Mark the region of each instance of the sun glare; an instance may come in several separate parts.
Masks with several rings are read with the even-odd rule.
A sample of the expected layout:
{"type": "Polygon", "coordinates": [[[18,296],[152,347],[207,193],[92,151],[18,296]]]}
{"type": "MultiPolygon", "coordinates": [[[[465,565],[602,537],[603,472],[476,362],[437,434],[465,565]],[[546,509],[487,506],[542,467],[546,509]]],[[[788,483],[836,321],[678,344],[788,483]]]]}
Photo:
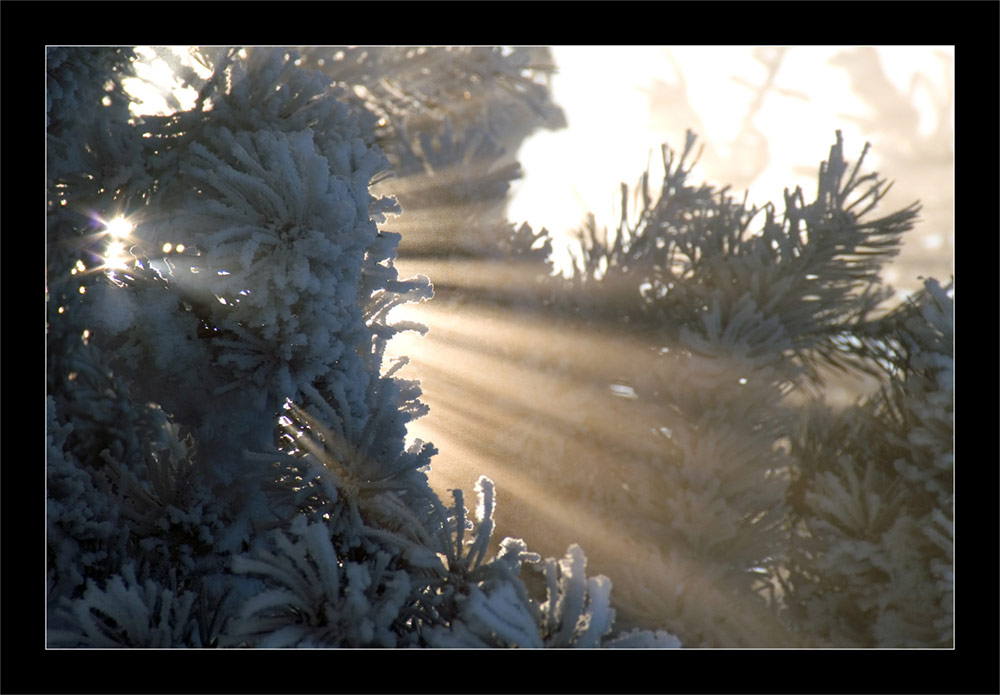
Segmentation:
{"type": "MultiPolygon", "coordinates": [[[[135,226],[124,217],[120,216],[109,221],[99,220],[103,227],[101,235],[108,238],[98,270],[108,271],[123,270],[128,269],[131,258],[129,241],[135,226]]],[[[83,263],[78,263],[78,269],[83,270],[79,267],[83,263]]]]}
{"type": "Polygon", "coordinates": [[[104,265],[108,269],[117,270],[121,270],[126,268],[128,264],[126,258],[127,251],[124,244],[119,241],[109,243],[105,255],[106,260],[104,265]]]}
{"type": "Polygon", "coordinates": [[[123,217],[118,217],[107,223],[105,231],[111,236],[116,239],[122,239],[127,237],[132,233],[134,226],[123,217]]]}
{"type": "Polygon", "coordinates": [[[192,57],[187,47],[179,46],[159,49],[147,46],[136,47],[135,52],[139,59],[135,64],[136,77],[129,77],[122,80],[125,91],[136,100],[129,108],[137,116],[156,115],[169,115],[179,110],[190,110],[197,103],[198,91],[191,86],[182,84],[172,63],[176,66],[182,66],[195,71],[200,77],[205,78],[205,67],[192,57]]]}

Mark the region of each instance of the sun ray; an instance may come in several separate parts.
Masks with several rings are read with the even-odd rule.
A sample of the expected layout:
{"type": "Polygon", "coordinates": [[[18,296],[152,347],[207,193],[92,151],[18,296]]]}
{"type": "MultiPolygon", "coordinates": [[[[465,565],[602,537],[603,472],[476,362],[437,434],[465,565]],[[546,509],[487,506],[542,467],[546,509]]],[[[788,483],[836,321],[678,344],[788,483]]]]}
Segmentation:
{"type": "MultiPolygon", "coordinates": [[[[682,615],[692,627],[725,615],[735,638],[762,645],[796,643],[753,596],[741,601],[713,586],[685,590],[684,596],[700,595],[699,605],[680,610],[674,588],[706,580],[711,570],[671,549],[670,533],[651,504],[650,491],[660,484],[657,461],[680,446],[676,411],[657,385],[671,374],[662,370],[665,355],[676,349],[664,335],[615,329],[612,323],[572,317],[539,308],[540,302],[518,302],[536,292],[538,267],[478,259],[428,257],[398,262],[402,275],[426,271],[439,280],[434,301],[400,308],[393,316],[430,325],[426,336],[398,336],[389,347],[411,358],[401,375],[420,380],[430,413],[409,426],[409,435],[433,442],[439,449],[429,472],[429,481],[442,496],[454,488],[470,489],[478,475],[487,474],[497,486],[495,547],[506,536],[520,537],[542,555],[559,556],[572,541],[585,546],[592,570],[611,576],[623,625],[654,627],[659,615],[682,615]],[[594,512],[603,504],[622,511],[618,519],[594,512]],[[567,461],[581,464],[567,470],[567,461]]],[[[720,359],[720,370],[732,372],[733,387],[747,386],[748,380],[738,361],[727,367],[720,359]]],[[[753,483],[736,471],[726,484],[735,488],[753,483]]],[[[728,446],[741,447],[738,432],[728,446]]]]}

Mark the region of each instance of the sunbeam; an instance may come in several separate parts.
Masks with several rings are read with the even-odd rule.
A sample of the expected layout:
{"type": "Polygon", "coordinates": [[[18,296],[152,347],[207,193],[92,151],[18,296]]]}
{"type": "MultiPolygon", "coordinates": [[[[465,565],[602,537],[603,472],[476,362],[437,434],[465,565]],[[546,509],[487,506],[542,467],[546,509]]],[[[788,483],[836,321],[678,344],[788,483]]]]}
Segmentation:
{"type": "MultiPolygon", "coordinates": [[[[429,479],[442,498],[453,488],[469,489],[479,474],[486,474],[497,484],[497,526],[494,547],[506,536],[521,537],[543,554],[558,556],[573,541],[587,546],[592,568],[612,578],[623,624],[649,627],[665,614],[677,615],[672,586],[696,583],[712,571],[668,549],[670,533],[654,492],[671,475],[657,470],[666,453],[699,446],[678,436],[685,430],[660,386],[672,376],[657,367],[671,347],[641,333],[611,332],[608,326],[529,309],[511,309],[511,296],[528,293],[536,285],[527,267],[482,262],[471,266],[442,259],[401,261],[401,269],[434,265],[447,288],[429,303],[398,308],[399,317],[431,325],[427,336],[399,336],[390,349],[411,357],[403,375],[419,379],[431,413],[409,426],[410,436],[434,442],[440,452],[432,463],[429,479]]],[[[707,586],[700,590],[701,603],[682,611],[692,626],[724,614],[734,638],[764,644],[789,644],[789,636],[771,612],[762,611],[756,600],[742,602],[707,586]]],[[[753,487],[752,477],[734,469],[724,485],[753,487]]],[[[735,388],[748,382],[737,360],[729,378],[735,388]]],[[[754,438],[748,434],[742,441],[737,434],[731,446],[744,449],[754,438]]],[[[705,534],[711,531],[710,513],[706,512],[705,534]]],[[[705,456],[728,456],[718,448],[705,456]]],[[[684,512],[698,519],[699,509],[684,512]]]]}

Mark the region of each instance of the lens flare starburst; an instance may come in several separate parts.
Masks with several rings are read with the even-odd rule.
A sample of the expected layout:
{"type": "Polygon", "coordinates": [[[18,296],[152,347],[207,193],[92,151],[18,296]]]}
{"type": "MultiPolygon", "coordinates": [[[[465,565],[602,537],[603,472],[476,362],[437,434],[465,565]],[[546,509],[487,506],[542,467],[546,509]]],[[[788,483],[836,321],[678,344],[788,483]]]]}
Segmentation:
{"type": "Polygon", "coordinates": [[[134,225],[123,217],[117,217],[104,223],[104,233],[109,239],[105,248],[102,261],[102,269],[111,271],[128,269],[131,261],[128,241],[134,229],[134,225]]]}

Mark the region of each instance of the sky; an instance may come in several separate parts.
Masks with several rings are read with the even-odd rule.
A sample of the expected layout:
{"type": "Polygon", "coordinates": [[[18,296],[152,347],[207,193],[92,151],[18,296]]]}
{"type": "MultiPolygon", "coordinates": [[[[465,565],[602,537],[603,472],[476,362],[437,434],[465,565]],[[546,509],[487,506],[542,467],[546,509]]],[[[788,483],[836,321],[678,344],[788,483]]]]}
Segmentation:
{"type": "MultiPolygon", "coordinates": [[[[737,195],[748,189],[750,203],[781,201],[784,187],[802,186],[807,196],[815,191],[815,168],[827,157],[837,129],[843,131],[846,158],[854,162],[867,140],[873,144],[865,162],[895,183],[885,202],[887,212],[921,199],[925,214],[897,260],[886,272],[883,279],[897,288],[898,300],[920,287],[919,277],[931,275],[946,281],[953,269],[953,104],[947,91],[953,86],[953,46],[898,46],[873,48],[878,64],[855,68],[884,75],[885,83],[871,85],[882,102],[876,108],[852,80],[846,55],[867,51],[865,47],[835,46],[759,47],[747,46],[558,46],[551,48],[558,71],[551,81],[552,100],[564,109],[569,127],[556,131],[542,130],[525,140],[516,155],[525,176],[513,186],[508,219],[546,228],[557,238],[580,225],[590,211],[600,226],[614,227],[619,216],[620,182],[634,185],[648,166],[654,184],[662,174],[661,143],[680,149],[689,128],[707,148],[692,176],[698,182],[731,186],[737,195]],[[914,109],[915,121],[906,120],[914,114],[894,112],[901,104],[914,109]],[[906,122],[907,130],[888,125],[894,119],[906,122]],[[906,158],[884,156],[903,147],[906,158]],[[944,119],[944,148],[936,130],[944,119]]],[[[159,61],[139,66],[147,79],[155,75],[166,82],[171,68],[159,61]]],[[[145,112],[173,110],[160,98],[149,93],[145,112]]],[[[174,90],[179,106],[190,107],[195,90],[174,90]]],[[[558,262],[565,263],[565,252],[557,246],[558,262]]]]}
{"type": "MultiPolygon", "coordinates": [[[[513,187],[507,214],[511,222],[546,228],[556,238],[577,227],[591,211],[600,226],[617,226],[621,181],[633,185],[649,165],[653,184],[662,173],[660,143],[683,148],[685,130],[691,128],[707,146],[692,175],[694,183],[732,184],[734,196],[749,190],[750,203],[782,202],[785,187],[801,186],[807,202],[815,195],[817,170],[842,130],[845,158],[853,164],[869,141],[872,147],[865,159],[865,172],[874,170],[895,183],[873,215],[889,214],[919,199],[925,207],[900,256],[883,273],[883,280],[896,289],[895,303],[922,286],[921,277],[935,276],[945,285],[953,271],[953,102],[951,98],[953,47],[697,47],[556,47],[552,54],[559,71],[551,80],[552,100],[563,108],[569,126],[557,131],[540,130],[525,141],[516,154],[524,175],[513,187]]],[[[426,339],[399,337],[393,341],[425,371],[422,386],[431,414],[409,425],[410,432],[440,446],[430,479],[443,496],[452,486],[470,490],[476,474],[485,473],[497,482],[501,502],[498,529],[516,516],[519,502],[537,508],[536,491],[507,469],[519,454],[505,449],[504,432],[516,426],[519,411],[512,407],[499,414],[470,394],[489,393],[488,402],[508,403],[507,390],[529,382],[539,391],[538,377],[506,372],[496,364],[473,362],[447,341],[471,323],[441,312],[426,321],[432,328],[426,339]]],[[[512,350],[544,334],[544,326],[525,327],[526,317],[490,316],[475,319],[485,335],[512,350]]],[[[838,375],[829,381],[824,394],[830,404],[847,405],[876,386],[873,380],[838,375]]],[[[594,356],[604,353],[590,339],[594,356]]]]}
{"type": "MultiPolygon", "coordinates": [[[[951,268],[954,238],[952,216],[953,154],[937,157],[932,142],[941,109],[954,114],[946,96],[951,85],[953,47],[879,47],[874,50],[887,82],[876,86],[876,98],[900,95],[899,104],[885,97],[880,114],[854,87],[844,54],[858,54],[858,46],[774,47],[730,46],[558,46],[551,49],[559,71],[551,80],[552,98],[566,113],[568,128],[558,131],[539,131],[524,142],[517,155],[526,176],[515,186],[508,212],[511,221],[526,221],[556,234],[577,227],[590,210],[601,224],[613,227],[618,219],[619,182],[634,184],[647,166],[662,175],[660,143],[682,148],[686,128],[694,130],[707,147],[693,178],[718,185],[733,184],[734,192],[749,188],[751,202],[781,201],[783,187],[801,185],[807,195],[815,192],[815,175],[819,162],[826,159],[838,129],[843,132],[846,159],[854,162],[867,140],[874,146],[864,161],[896,184],[885,205],[903,207],[919,197],[933,216],[917,229],[901,259],[884,278],[901,290],[900,296],[919,287],[917,275],[933,274],[946,280],[951,268]],[[938,184],[933,191],[920,190],[917,174],[885,154],[901,145],[913,149],[907,154],[932,161],[938,184]],[[902,102],[914,106],[917,116],[911,130],[892,132],[886,122],[902,102]],[[855,119],[882,118],[878,129],[855,119]],[[755,89],[770,79],[770,89],[763,93],[755,89]]],[[[953,114],[944,123],[953,134],[953,114]]]]}

